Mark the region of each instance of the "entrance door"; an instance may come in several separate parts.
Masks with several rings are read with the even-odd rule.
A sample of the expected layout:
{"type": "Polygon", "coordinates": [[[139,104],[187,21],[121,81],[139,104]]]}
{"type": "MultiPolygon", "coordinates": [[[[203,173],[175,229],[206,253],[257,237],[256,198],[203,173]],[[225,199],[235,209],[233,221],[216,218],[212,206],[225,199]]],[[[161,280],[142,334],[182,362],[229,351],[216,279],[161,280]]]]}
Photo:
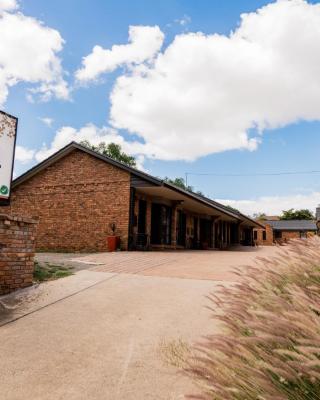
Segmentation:
{"type": "Polygon", "coordinates": [[[167,206],[161,204],[153,203],[152,205],[151,222],[151,244],[158,244],[171,245],[171,235],[172,215],[171,208],[167,206]]]}
{"type": "Polygon", "coordinates": [[[201,246],[204,250],[205,249],[212,247],[212,220],[200,219],[200,238],[201,246]]]}
{"type": "Polygon", "coordinates": [[[141,234],[145,234],[146,232],[146,220],[147,202],[144,200],[139,200],[138,222],[138,233],[141,234]]]}
{"type": "Polygon", "coordinates": [[[194,217],[193,220],[194,233],[193,238],[193,248],[197,249],[199,247],[198,230],[198,217],[194,217]]]}
{"type": "Polygon", "coordinates": [[[180,210],[178,210],[177,215],[177,245],[186,247],[186,214],[184,213],[180,210]]]}
{"type": "Polygon", "coordinates": [[[138,213],[137,229],[136,244],[136,248],[139,249],[146,249],[148,244],[148,238],[146,229],[147,211],[147,202],[144,200],[139,200],[138,213]]]}

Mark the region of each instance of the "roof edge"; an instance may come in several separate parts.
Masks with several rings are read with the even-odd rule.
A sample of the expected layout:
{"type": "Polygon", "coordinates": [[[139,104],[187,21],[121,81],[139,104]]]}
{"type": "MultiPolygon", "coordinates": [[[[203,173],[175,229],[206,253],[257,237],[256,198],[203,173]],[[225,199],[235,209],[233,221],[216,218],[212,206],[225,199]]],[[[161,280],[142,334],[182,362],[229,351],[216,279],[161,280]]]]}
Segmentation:
{"type": "Polygon", "coordinates": [[[239,221],[245,219],[259,227],[264,228],[264,226],[245,215],[239,212],[232,212],[232,210],[227,210],[226,206],[204,196],[200,196],[195,193],[185,190],[146,173],[138,170],[125,164],[115,160],[110,157],[103,155],[84,146],[74,141],[72,141],[64,147],[27,171],[15,179],[12,184],[12,188],[14,188],[31,178],[44,169],[67,155],[72,151],[76,149],[83,151],[92,156],[124,170],[153,184],[159,186],[164,186],[188,196],[189,197],[206,205],[217,209],[222,213],[239,221]]]}

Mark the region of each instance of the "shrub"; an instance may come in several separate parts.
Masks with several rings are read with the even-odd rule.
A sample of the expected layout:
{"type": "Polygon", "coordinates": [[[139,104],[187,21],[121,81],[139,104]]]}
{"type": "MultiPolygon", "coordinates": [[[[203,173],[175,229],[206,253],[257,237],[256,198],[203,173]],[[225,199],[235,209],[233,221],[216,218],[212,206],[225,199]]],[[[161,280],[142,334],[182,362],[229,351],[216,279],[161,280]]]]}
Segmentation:
{"type": "Polygon", "coordinates": [[[214,320],[219,322],[219,332],[207,337],[195,349],[196,355],[189,359],[185,371],[201,385],[202,395],[188,397],[194,399],[237,400],[307,400],[320,399],[320,239],[316,237],[305,241],[296,241],[279,252],[279,256],[272,260],[260,259],[255,267],[247,267],[245,274],[238,269],[239,283],[232,285],[219,287],[218,292],[209,296],[214,320]]]}

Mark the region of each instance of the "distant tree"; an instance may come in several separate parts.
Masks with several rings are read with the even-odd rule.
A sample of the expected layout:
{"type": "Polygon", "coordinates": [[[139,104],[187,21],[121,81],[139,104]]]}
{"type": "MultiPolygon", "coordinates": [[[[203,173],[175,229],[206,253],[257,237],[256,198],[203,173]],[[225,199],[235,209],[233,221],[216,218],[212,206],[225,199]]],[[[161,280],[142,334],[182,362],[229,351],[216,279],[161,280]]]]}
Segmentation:
{"type": "Polygon", "coordinates": [[[229,209],[230,211],[241,212],[239,210],[229,205],[225,205],[225,207],[229,209]]]}
{"type": "Polygon", "coordinates": [[[174,179],[168,178],[170,177],[165,177],[164,180],[166,182],[173,185],[185,190],[190,191],[188,192],[193,192],[193,187],[185,184],[185,180],[181,177],[179,177],[174,179]]]}
{"type": "Polygon", "coordinates": [[[136,162],[135,157],[129,155],[122,151],[121,146],[117,144],[113,143],[109,143],[108,145],[104,142],[99,143],[96,147],[96,145],[92,145],[89,141],[85,140],[80,142],[80,144],[84,146],[105,156],[107,156],[115,160],[123,163],[131,167],[136,167],[136,162]]]}
{"type": "Polygon", "coordinates": [[[194,189],[194,187],[189,185],[186,185],[185,180],[181,177],[177,177],[179,178],[172,179],[168,177],[165,177],[164,180],[166,182],[185,190],[203,197],[205,197],[205,195],[200,191],[199,190],[195,192],[194,189]]]}
{"type": "Polygon", "coordinates": [[[313,220],[314,218],[314,216],[310,210],[306,209],[294,210],[292,207],[291,209],[284,211],[286,210],[283,211],[281,216],[280,217],[281,220],[313,220]]]}
{"type": "Polygon", "coordinates": [[[253,215],[254,219],[262,221],[266,220],[267,217],[265,213],[259,212],[261,213],[254,213],[253,215]]]}

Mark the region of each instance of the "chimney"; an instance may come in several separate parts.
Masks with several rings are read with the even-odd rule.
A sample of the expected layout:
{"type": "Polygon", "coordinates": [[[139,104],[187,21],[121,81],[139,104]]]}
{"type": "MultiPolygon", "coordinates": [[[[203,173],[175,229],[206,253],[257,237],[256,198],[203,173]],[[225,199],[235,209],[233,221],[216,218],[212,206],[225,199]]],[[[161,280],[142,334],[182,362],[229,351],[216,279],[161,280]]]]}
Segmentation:
{"type": "Polygon", "coordinates": [[[316,209],[316,221],[320,221],[320,205],[318,205],[318,207],[316,209]]]}

